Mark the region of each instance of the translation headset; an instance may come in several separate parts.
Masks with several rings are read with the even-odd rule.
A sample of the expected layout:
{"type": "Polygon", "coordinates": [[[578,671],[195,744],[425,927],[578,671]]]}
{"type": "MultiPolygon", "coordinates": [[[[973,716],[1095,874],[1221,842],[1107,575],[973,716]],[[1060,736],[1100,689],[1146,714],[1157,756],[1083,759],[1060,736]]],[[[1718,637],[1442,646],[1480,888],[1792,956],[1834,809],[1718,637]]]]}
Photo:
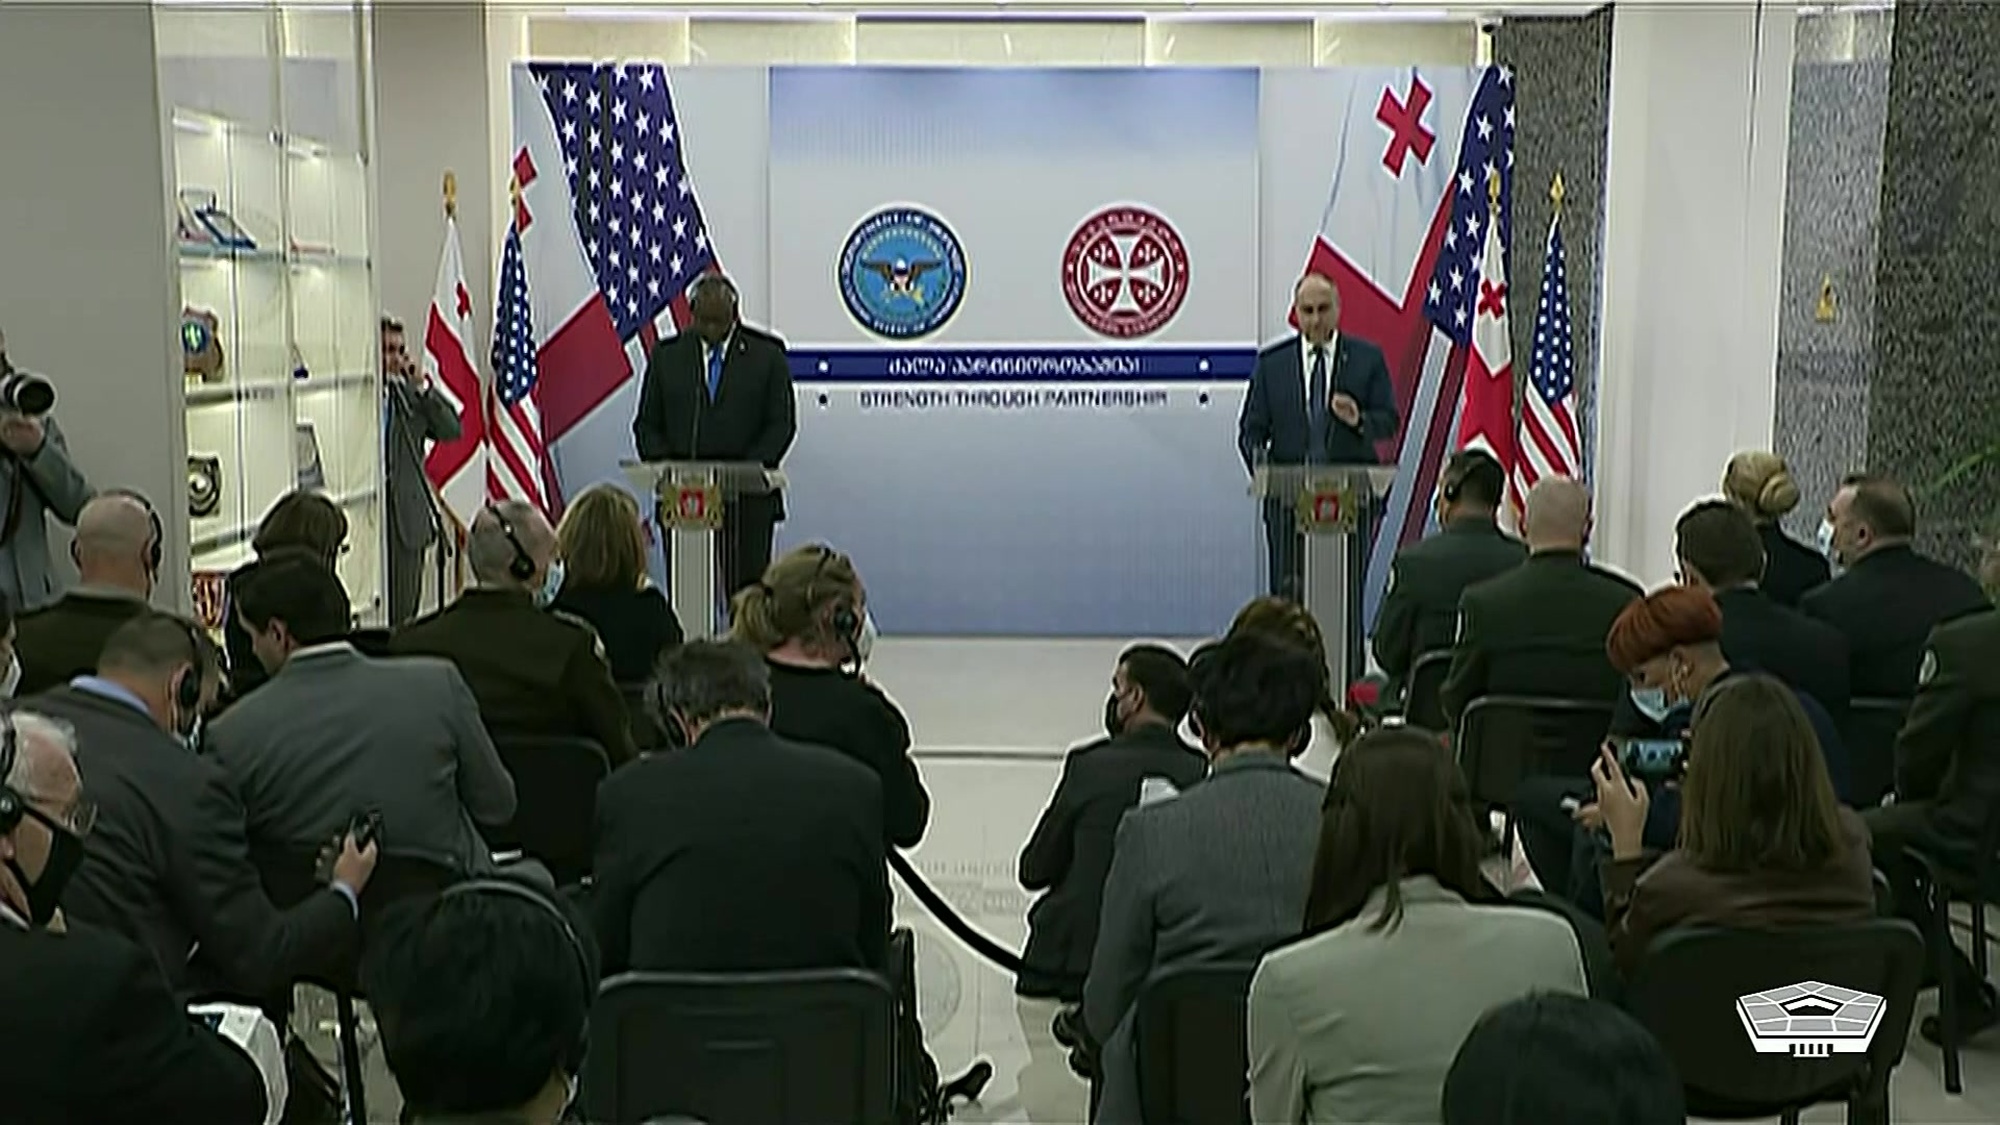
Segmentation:
{"type": "MultiPolygon", "coordinates": [[[[123,497],[132,500],[146,512],[149,522],[149,537],[145,549],[145,557],[149,572],[156,575],[163,564],[164,542],[164,526],[158,511],[146,496],[134,490],[123,488],[110,488],[102,491],[99,495],[123,497]]],[[[73,543],[71,549],[74,555],[75,547],[73,543]]]]}
{"type": "Polygon", "coordinates": [[[535,563],[525,548],[511,524],[495,505],[490,503],[486,506],[513,549],[513,556],[508,565],[508,574],[518,581],[526,581],[534,575],[535,563]]]}
{"type": "MultiPolygon", "coordinates": [[[[836,635],[841,638],[852,647],[857,643],[862,623],[851,602],[844,601],[836,606],[829,622],[836,635]]],[[[807,587],[806,602],[808,608],[817,604],[817,587],[827,567],[836,561],[844,561],[846,557],[828,545],[822,544],[818,546],[819,558],[807,587]]]]}
{"type": "Polygon", "coordinates": [[[589,1015],[598,988],[589,955],[571,923],[558,907],[545,896],[517,883],[496,879],[480,879],[454,884],[442,892],[440,901],[462,896],[485,895],[515,899],[532,903],[553,921],[562,934],[572,954],[584,1015],[584,1020],[577,1041],[568,1046],[562,1060],[565,1072],[573,1076],[580,1073],[587,1051],[589,1035],[589,1015]]]}
{"type": "Polygon", "coordinates": [[[203,649],[203,640],[193,623],[176,615],[162,614],[175,622],[185,634],[189,647],[189,668],[176,679],[172,689],[175,704],[185,713],[193,713],[200,707],[202,684],[201,672],[203,649]]]}
{"type": "Polygon", "coordinates": [[[12,771],[17,753],[17,734],[12,713],[0,714],[0,837],[11,834],[26,814],[24,800],[6,780],[12,771]]]}

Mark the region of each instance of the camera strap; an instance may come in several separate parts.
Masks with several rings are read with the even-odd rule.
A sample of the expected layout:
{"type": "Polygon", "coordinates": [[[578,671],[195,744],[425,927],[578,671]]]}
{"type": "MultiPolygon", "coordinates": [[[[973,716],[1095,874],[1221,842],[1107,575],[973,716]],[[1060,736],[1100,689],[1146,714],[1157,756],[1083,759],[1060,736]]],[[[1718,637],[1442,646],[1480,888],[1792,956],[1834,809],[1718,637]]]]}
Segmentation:
{"type": "Polygon", "coordinates": [[[8,488],[8,509],[4,524],[0,529],[0,550],[11,544],[20,527],[22,520],[23,485],[27,474],[26,467],[19,458],[10,456],[13,470],[8,488]]]}

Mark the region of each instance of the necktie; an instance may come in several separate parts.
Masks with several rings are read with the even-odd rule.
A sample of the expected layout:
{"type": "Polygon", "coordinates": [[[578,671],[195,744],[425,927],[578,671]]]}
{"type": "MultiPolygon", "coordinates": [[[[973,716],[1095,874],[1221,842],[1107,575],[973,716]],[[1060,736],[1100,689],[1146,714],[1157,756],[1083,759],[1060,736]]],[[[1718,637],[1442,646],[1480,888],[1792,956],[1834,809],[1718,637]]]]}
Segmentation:
{"type": "Polygon", "coordinates": [[[1327,445],[1330,432],[1331,418],[1325,348],[1313,347],[1308,390],[1308,463],[1323,463],[1327,457],[1327,445]]]}
{"type": "Polygon", "coordinates": [[[723,349],[718,346],[710,346],[707,350],[707,387],[710,400],[714,400],[718,394],[723,364],[723,349]]]}

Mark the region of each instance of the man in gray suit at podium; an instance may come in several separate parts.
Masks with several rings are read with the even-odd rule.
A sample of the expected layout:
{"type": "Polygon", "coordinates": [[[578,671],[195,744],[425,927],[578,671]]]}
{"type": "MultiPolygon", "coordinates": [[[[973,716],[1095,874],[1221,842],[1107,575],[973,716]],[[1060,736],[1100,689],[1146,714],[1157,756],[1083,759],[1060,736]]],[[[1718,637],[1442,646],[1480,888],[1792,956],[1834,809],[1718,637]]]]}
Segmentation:
{"type": "MultiPolygon", "coordinates": [[[[1309,273],[1295,285],[1293,311],[1299,334],[1263,350],[1257,358],[1239,417],[1239,450],[1247,469],[1254,473],[1257,465],[1377,465],[1375,443],[1395,435],[1399,420],[1391,379],[1382,352],[1373,344],[1338,332],[1340,301],[1335,283],[1323,274],[1309,273]]],[[[1300,601],[1303,594],[1304,547],[1289,500],[1272,499],[1263,506],[1271,592],[1300,601]]]]}

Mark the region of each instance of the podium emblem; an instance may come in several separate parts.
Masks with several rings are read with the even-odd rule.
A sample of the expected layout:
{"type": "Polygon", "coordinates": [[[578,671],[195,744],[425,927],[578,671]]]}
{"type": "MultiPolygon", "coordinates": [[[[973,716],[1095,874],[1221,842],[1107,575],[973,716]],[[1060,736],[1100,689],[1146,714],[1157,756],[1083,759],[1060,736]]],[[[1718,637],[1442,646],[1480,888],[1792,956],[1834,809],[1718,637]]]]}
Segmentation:
{"type": "Polygon", "coordinates": [[[719,488],[711,484],[690,483],[675,486],[671,493],[671,505],[662,505],[664,509],[660,514],[660,522],[669,527],[687,529],[713,529],[721,525],[723,506],[719,488]]]}
{"type": "Polygon", "coordinates": [[[1297,502],[1297,522],[1302,530],[1311,533],[1353,533],[1358,523],[1358,500],[1354,489],[1335,479],[1308,481],[1297,502]]]}

